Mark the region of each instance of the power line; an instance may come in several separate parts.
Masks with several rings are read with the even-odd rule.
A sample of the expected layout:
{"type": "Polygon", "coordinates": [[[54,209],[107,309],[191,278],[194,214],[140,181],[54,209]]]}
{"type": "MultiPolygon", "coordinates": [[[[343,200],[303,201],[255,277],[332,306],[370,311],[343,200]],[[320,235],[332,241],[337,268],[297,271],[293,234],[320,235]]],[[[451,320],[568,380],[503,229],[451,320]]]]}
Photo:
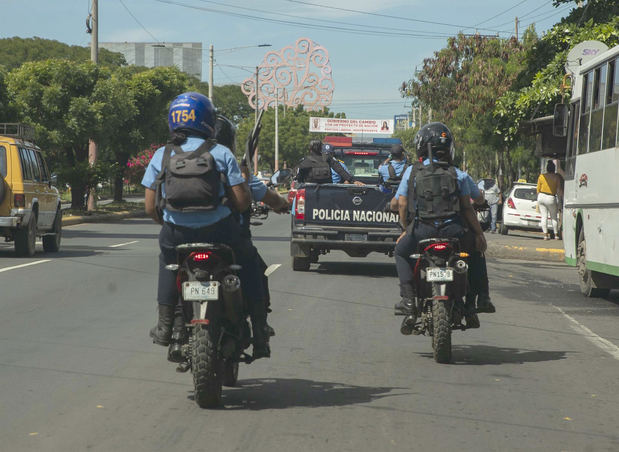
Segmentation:
{"type": "Polygon", "coordinates": [[[444,39],[454,35],[444,34],[442,35],[438,34],[433,36],[416,33],[392,32],[373,30],[368,29],[367,25],[357,25],[364,29],[356,29],[325,25],[319,25],[280,19],[274,19],[246,14],[224,11],[216,9],[190,5],[170,0],[154,0],[160,3],[168,4],[187,8],[242,18],[298,27],[303,27],[313,29],[334,31],[360,35],[375,36],[411,37],[421,39],[444,39]]]}
{"type": "Polygon", "coordinates": [[[137,18],[129,9],[122,0],[118,0],[121,4],[138,25],[140,25],[144,31],[152,37],[156,42],[160,42],[137,18]]]}
{"type": "MultiPolygon", "coordinates": [[[[351,26],[363,28],[367,28],[367,25],[333,20],[325,19],[313,19],[313,18],[295,15],[252,8],[248,8],[247,6],[241,6],[210,0],[199,0],[197,1],[233,8],[240,9],[244,11],[252,11],[264,14],[275,15],[285,17],[315,21],[322,23],[331,23],[341,25],[351,26]]],[[[399,31],[411,33],[423,33],[429,36],[434,36],[449,37],[450,35],[422,30],[414,30],[380,26],[373,26],[374,29],[379,29],[391,31],[399,31]]]]}
{"type": "Polygon", "coordinates": [[[484,23],[488,22],[493,19],[502,15],[509,11],[530,0],[522,0],[515,5],[495,15],[490,18],[476,24],[475,27],[484,23]]]}
{"type": "MultiPolygon", "coordinates": [[[[520,20],[524,19],[528,17],[539,10],[548,6],[552,6],[553,5],[549,3],[545,3],[540,6],[532,10],[525,14],[518,16],[519,20],[520,20]]],[[[511,24],[515,21],[511,20],[497,25],[494,26],[496,27],[500,27],[509,24],[511,24]]],[[[546,12],[542,13],[545,14],[546,12]]]]}
{"type": "MultiPolygon", "coordinates": [[[[464,29],[474,29],[474,26],[469,26],[454,24],[417,19],[406,17],[383,14],[360,10],[351,9],[319,4],[298,0],[286,0],[290,2],[307,5],[316,7],[355,13],[378,17],[382,17],[401,20],[424,23],[435,25],[449,26],[464,29]]],[[[480,30],[490,31],[504,33],[511,33],[511,32],[485,28],[480,28],[480,30]]]]}
{"type": "Polygon", "coordinates": [[[553,12],[542,17],[537,17],[532,20],[523,28],[528,28],[531,24],[538,23],[557,15],[561,14],[561,15],[569,8],[573,8],[571,7],[573,6],[568,4],[562,8],[560,8],[553,12]]]}

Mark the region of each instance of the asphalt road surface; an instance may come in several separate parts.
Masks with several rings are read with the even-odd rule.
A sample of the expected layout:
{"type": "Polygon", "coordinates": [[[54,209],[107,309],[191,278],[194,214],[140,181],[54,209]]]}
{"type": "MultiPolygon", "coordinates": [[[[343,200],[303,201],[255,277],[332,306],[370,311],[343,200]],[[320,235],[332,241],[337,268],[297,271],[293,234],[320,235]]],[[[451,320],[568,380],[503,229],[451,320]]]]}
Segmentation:
{"type": "Polygon", "coordinates": [[[192,401],[192,375],[175,373],[174,366],[165,360],[165,349],[152,344],[147,332],[154,322],[158,227],[144,218],[109,224],[83,224],[65,228],[62,251],[56,255],[43,254],[40,244],[35,258],[15,258],[9,243],[0,245],[0,451],[296,451],[436,451],[471,450],[618,451],[619,379],[619,294],[614,291],[608,299],[585,300],[577,290],[575,270],[559,262],[536,262],[495,259],[488,262],[496,314],[481,314],[481,329],[453,333],[454,364],[442,365],[433,362],[430,338],[400,335],[398,318],[391,312],[398,293],[393,260],[376,253],[364,259],[352,259],[338,252],[325,256],[306,273],[291,271],[288,239],[289,217],[273,215],[254,231],[255,241],[268,264],[281,264],[270,277],[274,310],[270,321],[278,333],[272,340],[273,358],[241,366],[239,387],[224,389],[225,409],[202,410],[192,401]]]}

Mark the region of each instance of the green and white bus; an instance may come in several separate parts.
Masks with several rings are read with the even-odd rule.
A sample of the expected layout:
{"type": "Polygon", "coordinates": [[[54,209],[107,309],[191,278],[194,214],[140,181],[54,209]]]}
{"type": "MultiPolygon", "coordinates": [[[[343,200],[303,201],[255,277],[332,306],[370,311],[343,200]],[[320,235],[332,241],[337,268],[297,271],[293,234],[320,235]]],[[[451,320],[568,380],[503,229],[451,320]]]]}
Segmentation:
{"type": "Polygon", "coordinates": [[[568,264],[577,267],[582,293],[588,296],[607,296],[610,289],[619,289],[619,134],[618,130],[619,94],[619,45],[611,49],[601,52],[578,68],[574,75],[572,94],[567,115],[567,148],[565,158],[563,228],[565,259],[568,264]]]}

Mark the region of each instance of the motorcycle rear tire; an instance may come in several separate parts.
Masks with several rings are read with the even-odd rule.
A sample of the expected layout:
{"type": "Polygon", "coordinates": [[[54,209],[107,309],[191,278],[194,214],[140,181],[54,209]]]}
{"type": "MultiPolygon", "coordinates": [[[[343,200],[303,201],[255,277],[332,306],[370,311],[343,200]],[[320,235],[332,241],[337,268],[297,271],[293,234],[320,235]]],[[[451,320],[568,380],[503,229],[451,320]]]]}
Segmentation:
{"type": "Polygon", "coordinates": [[[205,325],[195,325],[193,333],[194,337],[192,352],[192,371],[194,383],[194,395],[196,403],[202,408],[216,408],[220,406],[222,401],[222,386],[224,374],[224,364],[222,359],[218,356],[216,335],[214,333],[213,329],[205,325]]]}
{"type": "MultiPolygon", "coordinates": [[[[451,341],[451,300],[445,301],[433,300],[432,312],[433,342],[433,355],[436,362],[444,364],[450,363],[452,358],[451,341]]],[[[438,291],[433,287],[433,296],[438,295],[438,291]]]]}
{"type": "Polygon", "coordinates": [[[224,362],[223,383],[224,386],[232,387],[236,386],[238,379],[239,363],[234,361],[227,360],[224,362]]]}

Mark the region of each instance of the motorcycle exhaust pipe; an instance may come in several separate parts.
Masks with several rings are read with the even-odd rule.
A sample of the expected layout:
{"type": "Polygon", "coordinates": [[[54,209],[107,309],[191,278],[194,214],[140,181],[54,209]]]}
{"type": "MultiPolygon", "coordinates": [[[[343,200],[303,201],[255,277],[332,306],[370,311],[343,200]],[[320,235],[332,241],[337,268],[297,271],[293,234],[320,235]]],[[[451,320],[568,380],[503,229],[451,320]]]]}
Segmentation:
{"type": "Polygon", "coordinates": [[[468,289],[467,285],[468,283],[467,273],[468,271],[468,264],[462,260],[458,260],[454,266],[454,278],[453,289],[455,295],[461,297],[465,295],[468,289]]]}
{"type": "Polygon", "coordinates": [[[224,310],[227,318],[236,323],[241,320],[243,313],[243,298],[240,279],[237,275],[229,274],[223,278],[222,283],[224,310]]]}
{"type": "Polygon", "coordinates": [[[411,335],[413,332],[416,321],[416,317],[412,315],[407,315],[403,320],[401,324],[400,330],[401,334],[406,335],[411,335]]]}

